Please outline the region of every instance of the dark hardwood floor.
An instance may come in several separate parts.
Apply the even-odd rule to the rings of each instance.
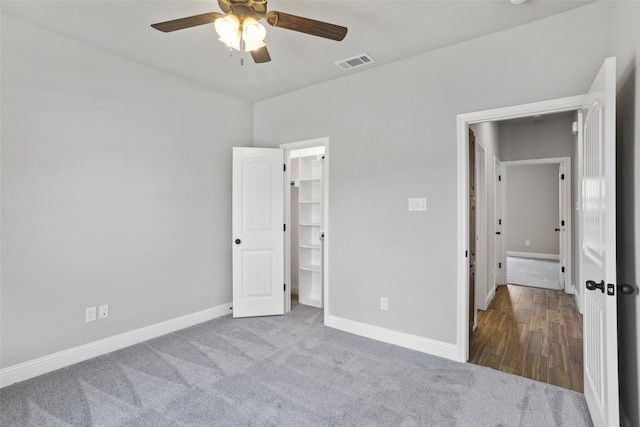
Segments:
[[[583,391],[582,317],[578,310],[574,297],[561,291],[511,285],[504,285],[498,287],[494,298],[487,310],[478,312],[478,325],[471,338],[469,362],[581,392]]]

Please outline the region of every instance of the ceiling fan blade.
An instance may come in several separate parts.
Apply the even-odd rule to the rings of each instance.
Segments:
[[[160,31],[169,32],[206,24],[211,23],[224,15],[214,12],[208,13],[182,18],[150,25],[154,28]]]
[[[251,54],[255,63],[263,63],[271,61],[271,58],[268,51],[266,46],[262,47],[251,51]]]
[[[273,26],[287,29],[325,38],[338,41],[343,40],[349,30],[345,27],[311,19],[297,16],[281,12],[271,11],[266,15],[266,19],[269,24]]]

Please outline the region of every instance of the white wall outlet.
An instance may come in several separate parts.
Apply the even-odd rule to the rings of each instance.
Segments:
[[[95,306],[93,307],[86,308],[86,322],[91,322],[96,320],[96,308]]]
[[[100,305],[98,311],[98,315],[100,319],[108,317],[109,313],[108,306],[108,304],[104,304],[106,305]]]
[[[388,298],[384,297],[381,297],[380,302],[380,306],[381,310],[388,310]]]
[[[426,198],[409,198],[409,211],[426,211]]]
[[[530,241],[528,240],[525,241],[525,246],[530,246]]]

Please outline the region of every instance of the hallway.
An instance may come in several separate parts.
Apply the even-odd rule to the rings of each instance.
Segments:
[[[513,285],[504,285],[498,287],[494,298],[487,310],[478,312],[478,325],[471,338],[469,362],[581,392],[583,392],[582,335],[582,317],[578,311],[574,296],[561,291]]]

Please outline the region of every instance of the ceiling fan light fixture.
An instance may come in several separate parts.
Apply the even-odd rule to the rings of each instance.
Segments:
[[[216,31],[220,37],[219,39],[229,47],[239,50],[240,40],[240,22],[236,16],[231,14],[228,14],[223,17],[216,20],[214,24]]]
[[[258,42],[262,42],[266,35],[266,30],[264,26],[259,23],[253,17],[248,17],[244,19],[242,26],[243,28],[242,36],[244,40],[248,44]]]

